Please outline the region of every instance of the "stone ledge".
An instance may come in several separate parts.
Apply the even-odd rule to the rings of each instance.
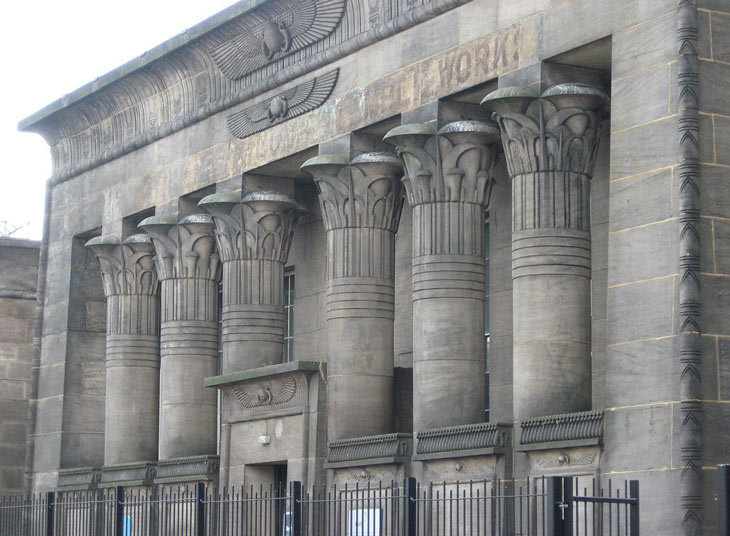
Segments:
[[[95,489],[99,484],[101,477],[101,468],[95,467],[81,467],[83,468],[60,469],[58,475],[58,487],[64,491],[85,490]]]
[[[465,451],[482,451],[494,449],[494,453],[509,446],[511,441],[511,425],[503,423],[477,423],[472,424],[438,428],[420,431],[416,434],[417,440],[417,448],[416,455],[420,457],[426,455],[445,454],[437,457],[454,457],[456,452]]]
[[[586,439],[571,440],[548,442],[544,442],[524,445],[520,444],[515,447],[515,451],[522,452],[545,450],[566,449],[578,447],[597,446],[602,446],[602,438],[588,438]]]
[[[202,455],[198,456],[183,457],[169,460],[160,461],[157,463],[156,474],[154,478],[154,484],[165,483],[212,481],[217,481],[218,477],[218,472],[220,464],[218,455]]]
[[[361,465],[376,465],[396,463],[402,463],[410,458],[412,447],[412,434],[392,433],[333,441],[328,444],[327,468],[331,468]]]
[[[472,449],[465,450],[449,451],[438,452],[427,454],[416,454],[411,458],[415,461],[426,461],[433,460],[450,459],[464,457],[472,457],[496,455],[502,455],[507,452],[507,448],[497,447],[492,448]]]
[[[520,425],[520,450],[531,444],[533,450],[535,445],[550,445],[543,448],[559,448],[557,444],[566,442],[566,446],[583,446],[575,442],[586,441],[592,441],[590,445],[600,444],[603,437],[603,411],[588,411],[568,414],[564,414],[540,417],[522,421]]]
[[[142,486],[152,484],[156,474],[156,470],[157,462],[135,462],[110,466],[106,466],[101,469],[101,477],[99,487],[128,486]]]
[[[314,361],[293,361],[291,362],[278,364],[217,376],[206,378],[204,382],[205,386],[210,387],[217,387],[242,381],[300,371],[309,373],[320,372],[326,376],[326,363]]]

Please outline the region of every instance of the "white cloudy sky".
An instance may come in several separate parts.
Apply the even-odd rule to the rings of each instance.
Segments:
[[[0,154],[2,158],[0,180],[0,235],[5,221],[15,226],[26,225],[12,236],[40,239],[42,232],[43,194],[45,181],[51,174],[50,152],[40,135],[17,132],[17,122],[66,94],[78,88],[225,8],[236,0],[50,0],[8,0],[2,8],[3,29],[0,33],[0,51],[4,73],[0,82]]]

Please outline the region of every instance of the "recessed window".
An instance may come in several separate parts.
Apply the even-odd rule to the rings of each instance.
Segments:
[[[294,360],[294,314],[295,292],[295,273],[293,267],[287,267],[284,274],[284,298],[285,320],[285,333],[283,353],[283,362],[289,362]]]

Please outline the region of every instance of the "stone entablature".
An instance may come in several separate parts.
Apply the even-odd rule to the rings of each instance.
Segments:
[[[376,6],[366,0],[275,0],[267,2],[244,3],[206,21],[133,61],[52,104],[22,122],[21,129],[41,133],[51,147],[55,182],[60,182],[168,136],[220,112],[228,110],[261,94],[470,1],[466,0],[423,0],[419,6],[413,6],[410,0],[388,0]]]

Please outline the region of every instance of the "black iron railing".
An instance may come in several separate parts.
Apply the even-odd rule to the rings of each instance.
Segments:
[[[592,480],[556,477],[539,477],[521,481],[501,480],[461,481],[420,484],[413,478],[388,482],[367,482],[304,491],[299,481],[282,488],[265,486],[221,490],[203,484],[142,486],[131,488],[114,487],[88,491],[66,491],[0,500],[0,536],[153,536],[157,535],[194,536],[581,536],[638,536],[639,502],[637,481],[624,482],[619,488],[607,481],[604,488]]]

